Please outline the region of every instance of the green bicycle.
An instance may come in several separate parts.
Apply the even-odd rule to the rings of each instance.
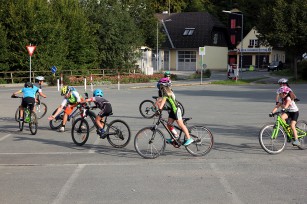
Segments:
[[[272,154],[277,154],[282,152],[285,148],[287,142],[290,142],[294,140],[294,137],[293,132],[289,124],[286,123],[281,117],[282,111],[278,111],[280,112],[276,112],[271,116],[277,116],[276,121],[275,123],[266,124],[260,131],[259,138],[259,142],[261,146],[267,153]],[[297,147],[300,149],[306,149],[307,147],[307,122],[302,120],[297,122],[296,127],[298,138],[301,144],[301,145]]]

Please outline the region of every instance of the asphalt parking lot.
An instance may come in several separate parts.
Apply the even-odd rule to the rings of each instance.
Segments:
[[[47,118],[60,103],[62,99],[56,87],[46,87],[43,91],[48,95],[44,101],[48,106],[48,114],[39,121],[39,129],[37,135],[31,135],[27,127],[23,132],[18,132],[18,125],[14,118],[15,111],[20,102],[18,99],[11,99],[10,95],[19,87],[0,87],[1,100],[0,133],[0,203],[29,203],[33,204],[50,203],[58,204],[65,203],[202,203],[307,203],[307,182],[306,178],[307,158],[306,152],[288,145],[285,151],[277,155],[269,155],[261,149],[258,140],[258,132],[265,123],[274,121],[267,116],[274,106],[274,100],[277,84],[259,84],[239,86],[225,86],[208,84],[209,80],[225,76],[216,74],[212,79],[204,81],[202,85],[194,81],[173,82],[176,96],[184,105],[187,117],[192,117],[190,124],[204,124],[212,131],[215,141],[214,147],[209,154],[203,157],[193,157],[183,148],[176,149],[168,145],[164,154],[153,160],[142,159],[134,150],[133,141],[135,134],[143,127],[153,125],[154,119],[143,119],[137,108],[141,101],[157,94],[154,84],[121,85],[120,89],[115,85],[99,86],[105,91],[105,97],[111,101],[114,114],[111,119],[120,118],[128,123],[132,132],[132,139],[126,148],[119,149],[113,148],[106,140],[102,140],[92,131],[89,141],[83,146],[76,146],[72,141],[68,123],[66,132],[60,133],[50,130]],[[307,120],[307,108],[306,83],[290,86],[301,100],[298,104],[300,111],[300,119]],[[80,93],[84,92],[83,87],[77,87]],[[258,74],[263,77],[266,73]]]

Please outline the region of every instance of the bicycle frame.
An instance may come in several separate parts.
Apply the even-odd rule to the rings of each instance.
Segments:
[[[281,126],[287,135],[288,138],[292,140],[294,137],[293,132],[289,124],[288,124],[281,118],[280,114],[278,114],[275,125],[273,131],[272,135],[272,139],[276,139],[277,137],[280,126]],[[304,131],[297,127],[296,127],[298,138],[301,138],[307,136],[307,132]]]

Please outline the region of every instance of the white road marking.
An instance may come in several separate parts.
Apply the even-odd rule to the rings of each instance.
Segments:
[[[75,181],[79,176],[81,172],[84,168],[87,165],[79,164],[73,173],[62,188],[61,190],[54,201],[53,200],[53,204],[59,204],[63,203],[64,200],[66,196],[69,192],[73,185]]]
[[[9,134],[5,136],[1,138],[0,137],[0,141],[2,141],[9,137],[10,136],[12,135],[10,134]]]

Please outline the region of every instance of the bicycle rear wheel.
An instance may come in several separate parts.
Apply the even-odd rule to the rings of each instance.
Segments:
[[[305,132],[307,132],[307,122],[302,120],[301,120],[297,122],[296,127]],[[307,149],[307,136],[303,136],[305,137],[299,137],[299,140],[301,144],[301,145],[297,147],[300,149]],[[300,134],[302,133],[298,132],[298,136],[300,136]]]
[[[287,139],[286,135],[284,131],[280,126],[278,130],[275,124],[267,124],[260,130],[259,137],[259,142],[261,146],[267,153],[272,154],[276,154],[280,153],[284,150],[287,140]],[[273,138],[273,132],[276,132],[277,130],[277,134],[276,137]]]
[[[85,119],[81,118],[77,118],[74,122],[72,126],[71,133],[72,138],[73,142],[77,145],[80,146],[84,145],[87,141],[89,137],[89,125],[87,121]]]
[[[35,114],[32,110],[31,113],[31,121],[29,123],[29,128],[32,135],[35,135],[37,133],[38,125],[36,113]]]
[[[46,115],[47,111],[47,106],[46,104],[41,102],[40,104],[36,104],[35,108],[35,112],[37,116],[38,119],[40,119]]]
[[[59,129],[62,124],[63,117],[64,115],[64,111],[63,111],[58,115],[54,118],[55,119],[49,121],[50,128],[54,130],[57,129]],[[55,111],[54,110],[52,114],[53,116],[55,112],[56,114],[57,109]]]
[[[145,100],[143,101],[142,101],[139,107],[140,114],[145,118],[150,118],[154,117],[156,110],[156,108],[154,102],[150,100]]]
[[[204,126],[198,125],[190,127],[189,126],[189,130],[191,138],[195,141],[194,142],[188,146],[186,146],[186,150],[191,154],[194,156],[203,156],[210,152],[210,151],[212,148],[214,143],[214,139],[212,134],[210,130]]]
[[[107,135],[108,142],[114,147],[117,148],[122,148],[126,146],[129,143],[131,135],[130,129],[127,123],[121,120],[113,120],[108,126],[106,131]]]
[[[18,107],[15,113],[15,118],[16,122],[19,122],[20,114],[19,107]]]
[[[165,138],[163,134],[159,129],[155,129],[152,127],[145,127],[138,132],[135,137],[134,144],[136,150],[138,154],[144,158],[148,159],[152,159],[156,158],[162,154],[164,152],[166,143]]]
[[[18,121],[19,125],[19,130],[22,131],[23,131],[24,123],[24,121],[19,121],[21,120]]]

